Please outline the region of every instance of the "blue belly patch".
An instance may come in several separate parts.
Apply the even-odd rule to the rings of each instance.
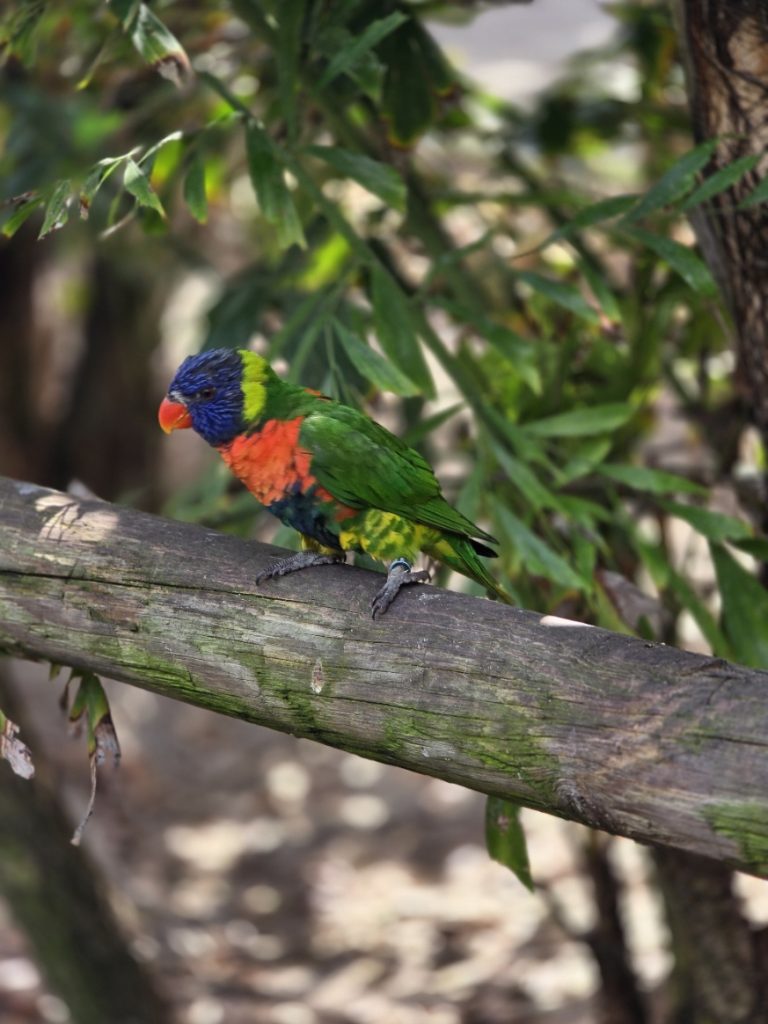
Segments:
[[[296,484],[292,490],[281,499],[266,506],[268,510],[285,524],[312,538],[322,545],[339,549],[338,525],[332,520],[330,507],[316,501],[314,486],[305,492],[300,491],[300,485]]]

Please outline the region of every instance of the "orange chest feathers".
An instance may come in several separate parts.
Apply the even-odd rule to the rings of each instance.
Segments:
[[[311,454],[299,446],[299,436],[303,416],[287,421],[270,420],[256,433],[236,437],[230,444],[218,447],[220,454],[232,472],[262,504],[269,505],[282,499],[288,492],[305,491],[312,487],[316,482],[310,471]]]

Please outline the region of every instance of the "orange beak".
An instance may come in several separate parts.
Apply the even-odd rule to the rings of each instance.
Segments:
[[[192,420],[189,412],[187,408],[184,404],[172,401],[166,397],[161,403],[158,412],[158,420],[160,425],[164,432],[169,433],[174,430],[190,428],[192,425]]]

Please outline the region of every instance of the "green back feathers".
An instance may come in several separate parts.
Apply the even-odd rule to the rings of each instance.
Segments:
[[[384,428],[356,410],[335,402],[324,401],[318,403],[305,419],[300,434],[301,445],[312,454],[311,469],[319,483],[340,502],[354,508],[377,508],[434,528],[470,538],[480,538],[494,544],[494,539],[449,505],[441,495],[440,487],[432,469],[422,456]],[[493,551],[473,540],[473,546],[481,553],[493,555]]]

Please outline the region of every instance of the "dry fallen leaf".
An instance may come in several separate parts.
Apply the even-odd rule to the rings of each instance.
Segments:
[[[23,741],[17,738],[19,727],[0,711],[0,758],[8,761],[14,773],[24,779],[29,779],[33,777],[35,771],[30,750]]]

